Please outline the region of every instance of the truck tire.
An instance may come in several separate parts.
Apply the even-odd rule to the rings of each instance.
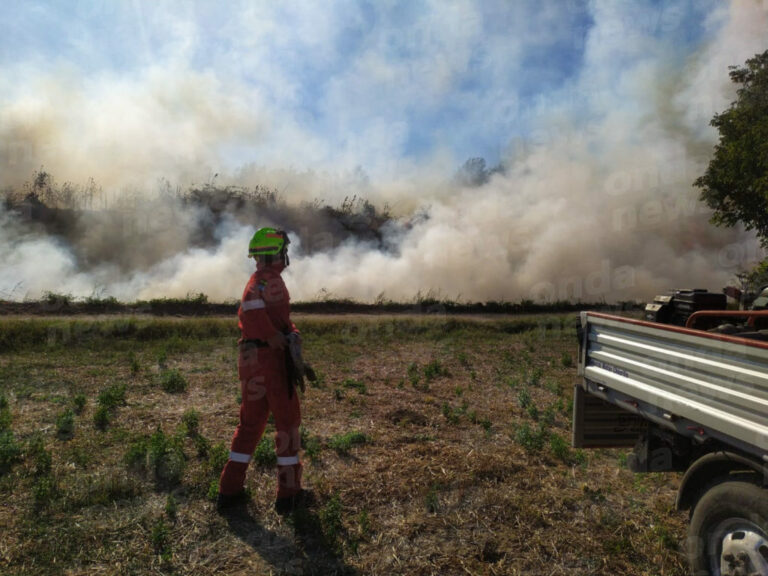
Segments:
[[[692,515],[687,538],[687,553],[694,576],[768,576],[768,492],[751,482],[727,480],[711,487],[697,503]]]

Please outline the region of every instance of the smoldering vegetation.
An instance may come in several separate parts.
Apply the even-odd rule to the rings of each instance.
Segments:
[[[352,240],[366,243],[373,249],[388,250],[382,229],[396,223],[387,204],[380,208],[366,200],[352,195],[334,207],[320,199],[291,205],[276,189],[259,185],[251,187],[213,184],[193,185],[185,189],[162,180],[153,194],[130,191],[110,200],[93,178],[84,185],[57,182],[52,174],[40,169],[24,186],[2,190],[4,209],[13,219],[5,224],[15,226],[14,233],[23,236],[35,235],[55,240],[70,248],[79,270],[88,272],[105,265],[113,266],[123,273],[149,268],[182,251],[195,248],[210,249],[221,242],[221,227],[234,225],[253,226],[275,226],[298,232],[303,239],[301,253],[310,255]]]

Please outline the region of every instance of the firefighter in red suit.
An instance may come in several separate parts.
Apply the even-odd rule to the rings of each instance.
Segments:
[[[277,494],[275,508],[278,513],[287,513],[303,502],[308,495],[301,487],[302,466],[299,459],[301,414],[298,394],[288,383],[285,360],[286,334],[297,331],[290,319],[289,293],[281,277],[282,270],[288,265],[287,248],[289,241],[286,233],[270,228],[261,228],[254,234],[249,246],[249,256],[256,260],[257,268],[245,287],[238,313],[241,336],[239,343],[238,371],[242,395],[238,425],[232,438],[230,455],[220,477],[217,505],[220,511],[242,503],[247,499],[244,489],[247,468],[253,453],[264,432],[270,412],[274,416],[277,462]]]

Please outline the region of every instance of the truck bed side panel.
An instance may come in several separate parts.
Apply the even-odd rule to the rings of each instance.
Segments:
[[[584,378],[583,389],[587,390],[588,385],[605,387],[644,403],[660,408],[671,419],[681,418],[698,424],[705,428],[754,446],[768,454],[768,347],[763,343],[745,341],[734,338],[715,337],[689,330],[591,313],[582,313],[583,343],[580,371]]]

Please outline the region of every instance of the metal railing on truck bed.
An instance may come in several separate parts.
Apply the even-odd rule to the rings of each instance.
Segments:
[[[578,447],[606,447],[632,444],[646,420],[701,442],[712,438],[751,452],[766,461],[768,453],[768,343],[590,312],[582,312],[579,370],[582,381],[575,387],[573,443]]]

